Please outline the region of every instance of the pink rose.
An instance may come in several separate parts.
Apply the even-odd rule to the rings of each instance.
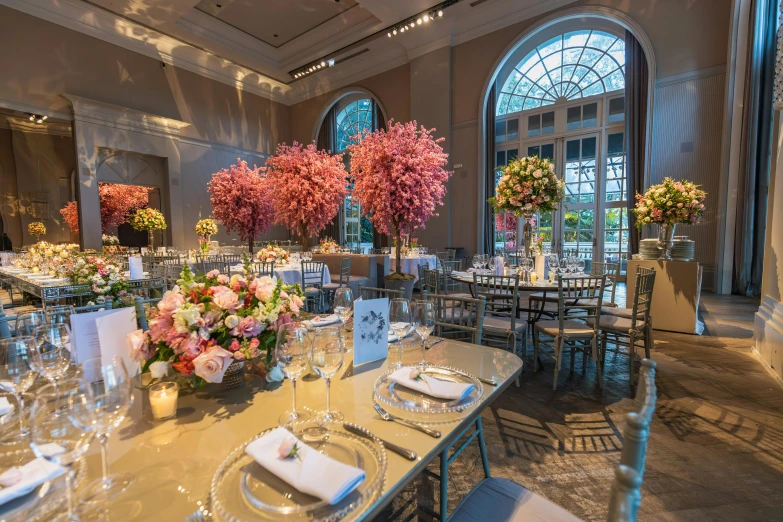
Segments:
[[[130,347],[130,355],[133,360],[138,361],[143,361],[150,358],[148,336],[143,330],[139,329],[128,334],[128,339]]]
[[[213,295],[213,303],[218,307],[232,313],[241,306],[238,295],[236,293],[225,287],[216,287],[216,289],[220,288],[225,290],[218,292]]]
[[[202,378],[209,383],[221,383],[226,370],[231,363],[233,358],[230,352],[216,345],[202,353],[192,361],[196,375]]]
[[[264,276],[258,279],[257,281],[255,294],[256,298],[263,302],[267,302],[271,298],[277,284],[268,276]]]
[[[228,276],[223,274],[221,274],[217,276],[217,280],[220,284],[224,285],[228,284],[230,280]]]
[[[160,302],[156,305],[161,314],[167,315],[171,315],[173,312],[184,304],[185,300],[184,296],[177,291],[172,290],[165,292]]]
[[[218,277],[220,273],[219,270],[215,269],[208,272],[207,271],[206,278],[210,279]]]

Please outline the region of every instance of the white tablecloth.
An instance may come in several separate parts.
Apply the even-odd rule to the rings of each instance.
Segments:
[[[403,273],[414,275],[415,281],[418,281],[418,269],[419,265],[425,265],[427,269],[433,270],[437,268],[437,256],[424,256],[420,257],[401,257],[401,269]],[[396,257],[392,256],[390,259],[390,272],[392,273],[396,271]]]
[[[274,273],[276,277],[281,278],[286,285],[291,285],[297,283],[302,284],[302,274],[301,267],[297,265],[275,265]],[[324,269],[323,284],[331,283],[330,273],[328,266],[324,265]],[[242,265],[235,265],[231,267],[231,273],[241,273],[243,268]]]

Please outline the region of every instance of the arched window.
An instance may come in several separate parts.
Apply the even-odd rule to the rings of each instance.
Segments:
[[[336,150],[340,152],[344,151],[350,144],[355,144],[357,140],[353,139],[356,135],[361,133],[365,130],[373,131],[373,103],[371,99],[364,98],[352,102],[347,105],[335,117],[337,145]]]
[[[562,34],[548,40],[526,55],[509,74],[498,95],[496,110],[498,116],[553,104],[557,102],[576,99],[624,89],[625,44],[622,38],[597,30],[580,30]]]

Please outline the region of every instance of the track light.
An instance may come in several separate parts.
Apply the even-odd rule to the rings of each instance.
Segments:
[[[393,36],[394,35],[397,35],[398,32],[396,28],[392,31]]]
[[[423,17],[423,21],[426,22],[430,21],[429,20],[429,16],[425,14]]]
[[[390,32],[388,32],[387,35],[388,37],[392,37],[392,33]]]
[[[422,18],[418,18],[416,21],[417,24],[420,25],[422,24]]]
[[[443,11],[441,10],[439,10],[437,14],[439,16],[437,17],[442,17],[443,15]]]

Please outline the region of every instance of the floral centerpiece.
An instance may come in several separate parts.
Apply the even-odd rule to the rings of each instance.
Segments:
[[[130,216],[138,210],[148,205],[150,188],[139,186],[99,182],[99,202],[101,226],[103,233],[107,233],[112,229],[127,222]],[[78,203],[70,200],[60,211],[64,222],[75,235],[79,232],[78,221]]]
[[[512,159],[503,169],[503,173],[496,188],[496,196],[488,199],[496,212],[507,212],[519,217],[524,216],[523,238],[526,256],[531,254],[532,229],[531,222],[536,212],[544,213],[556,211],[565,194],[565,183],[555,175],[554,166],[548,158],[541,159],[537,156]]]
[[[103,246],[118,246],[120,243],[118,237],[113,235],[102,234],[102,242]]]
[[[353,197],[357,200],[378,232],[394,236],[398,244],[402,244],[401,238],[403,234],[411,234],[415,229],[423,228],[430,217],[439,215],[434,210],[442,203],[446,190],[445,184],[452,172],[444,170],[449,158],[439,144],[444,138],[435,139],[432,135],[435,129],[419,128],[416,121],[400,124],[390,120],[388,124],[388,130],[366,131],[358,137],[359,142],[348,147],[351,153],[351,174],[354,179]],[[397,247],[395,273],[387,277],[387,284],[405,290],[409,297],[414,277],[401,271],[401,249]]]
[[[656,223],[660,225],[658,246],[662,249],[661,259],[670,260],[670,254],[675,227],[678,223],[689,224],[695,224],[700,221],[705,209],[704,201],[707,193],[699,188],[699,186],[689,181],[676,181],[668,177],[660,184],[651,186],[642,194],[636,193],[636,205],[633,211],[638,229],[647,224]]]
[[[78,257],[68,270],[67,275],[73,285],[90,285],[93,292],[101,296],[124,297],[128,287],[122,268],[114,262],[101,257],[89,256]]]
[[[46,234],[46,228],[43,222],[33,222],[29,223],[28,228],[28,233],[37,239]]]
[[[339,251],[339,245],[334,239],[330,238],[321,238],[320,241],[321,252],[326,253]]]
[[[165,218],[161,212],[152,208],[143,208],[138,210],[131,218],[130,223],[133,228],[138,231],[147,231],[149,238],[149,245],[150,249],[154,249],[154,231],[159,230],[165,230],[167,226]]]
[[[278,246],[270,245],[259,250],[256,254],[256,259],[261,262],[289,263],[290,255],[289,251]]]
[[[199,244],[200,250],[204,253],[208,252],[209,250],[210,239],[212,235],[217,234],[218,230],[217,222],[211,218],[205,218],[198,221],[195,226],[195,231],[199,238]]]
[[[192,378],[196,387],[209,383],[221,383],[229,365],[236,361],[245,361],[271,368],[271,358],[280,326],[289,322],[299,314],[303,293],[298,285],[285,286],[282,280],[265,276],[255,278],[250,271],[249,259],[245,257],[245,269],[248,273],[247,277],[237,274],[229,277],[216,271],[197,277],[185,265],[177,286],[166,292],[157,306],[151,309],[150,330],[146,332],[136,331],[130,336],[131,356],[144,363],[142,372],[151,372],[154,379],[167,375],[170,367],[180,375]]]

